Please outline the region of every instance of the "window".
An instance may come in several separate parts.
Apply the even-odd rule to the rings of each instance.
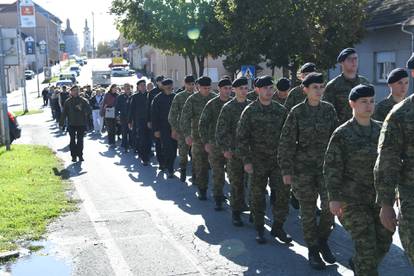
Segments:
[[[376,53],[376,81],[379,83],[386,83],[388,74],[394,69],[396,68],[396,57],[395,52],[380,52]]]

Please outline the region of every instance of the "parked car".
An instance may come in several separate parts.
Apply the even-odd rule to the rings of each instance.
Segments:
[[[130,74],[129,70],[128,70],[123,67],[115,67],[111,69],[111,75],[114,77],[125,77],[130,76]]]
[[[69,69],[69,71],[76,72],[77,77],[78,76],[80,75],[80,71],[81,71],[80,67],[76,65],[72,65]]]
[[[95,70],[96,71],[92,71],[92,84],[93,86],[97,86],[98,85],[104,87],[109,87],[107,86],[111,85],[111,71],[107,70],[103,70],[99,71]]]
[[[64,80],[60,80],[56,82],[55,86],[60,87],[65,86],[70,87],[74,84],[76,84],[71,81],[73,80],[67,79],[62,79]]]
[[[30,70],[25,70],[25,78],[26,80],[30,80],[34,78],[35,74],[34,71]]]
[[[21,137],[21,129],[16,118],[13,113],[9,112],[8,111],[9,122],[9,126],[10,132],[9,130],[10,136],[10,143],[11,143],[15,140]]]

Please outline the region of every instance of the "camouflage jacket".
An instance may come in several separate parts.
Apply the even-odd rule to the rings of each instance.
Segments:
[[[395,106],[389,114],[384,122],[379,141],[378,150],[379,154],[374,171],[375,179],[375,183],[377,194],[377,203],[381,204],[384,203],[392,206],[395,198],[395,188],[398,187],[399,195],[402,202],[406,200],[412,202],[414,199],[414,96],[411,96]]]
[[[296,105],[302,102],[306,99],[306,95],[304,93],[302,84],[298,86],[294,87],[289,93],[284,105],[288,110],[290,110]]]
[[[287,110],[281,105],[273,101],[267,106],[263,105],[258,99],[246,107],[242,113],[237,129],[236,148],[236,152],[242,159],[245,164],[251,163],[256,157],[267,158],[276,162],[277,152],[281,131],[285,120],[287,116]]]
[[[387,98],[381,101],[376,104],[375,111],[373,115],[373,119],[383,122],[388,114],[396,103],[393,98],[390,94]]]
[[[358,75],[355,79],[350,80],[345,78],[343,74],[341,74],[327,83],[326,87],[325,92],[322,100],[329,102],[335,107],[338,117],[340,124],[342,124],[348,120],[352,118],[352,111],[349,105],[348,100],[349,94],[352,88],[360,84],[369,84],[368,80],[363,77]]]
[[[201,141],[198,129],[200,116],[203,110],[208,101],[217,96],[215,93],[211,92],[206,96],[203,96],[198,92],[189,97],[186,101],[183,108],[181,115],[180,122],[180,126],[182,133],[185,137],[192,137],[194,143],[201,143]]]
[[[278,92],[276,92],[273,97],[273,100],[277,102],[282,105],[284,105],[286,101],[286,98],[283,98],[279,97],[279,96]]]
[[[322,174],[322,168],[324,159],[324,155],[331,135],[338,125],[338,121],[335,110],[331,104],[326,102],[321,101],[319,105],[314,107],[310,106],[306,100],[302,103],[297,105],[291,110],[283,127],[278,150],[278,162],[282,172],[282,175],[305,174],[309,173],[314,174]]]
[[[201,140],[203,144],[216,144],[215,138],[216,126],[219,115],[221,110],[223,106],[228,100],[224,102],[220,99],[219,95],[208,102],[204,108],[200,117],[199,124],[199,132]]]
[[[240,118],[241,114],[247,105],[251,103],[251,101],[247,99],[243,102],[239,102],[234,98],[229,102],[224,105],[219,115],[216,127],[216,144],[220,147],[222,151],[228,151],[235,152],[236,144],[236,131],[238,122]]]
[[[375,194],[373,170],[377,156],[377,148],[381,127],[381,122],[371,120],[371,126],[360,126],[354,117],[348,121],[336,129],[332,135],[326,152],[323,170],[324,178],[327,188],[329,201],[339,201],[354,204],[371,204],[375,202]]]
[[[168,117],[168,121],[170,124],[172,129],[176,130],[181,136],[182,132],[180,130],[180,123],[181,113],[183,108],[186,101],[186,100],[193,94],[186,91],[183,91],[176,94],[172,103]]]

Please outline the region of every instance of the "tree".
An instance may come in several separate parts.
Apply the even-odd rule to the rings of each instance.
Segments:
[[[238,67],[247,61],[239,58],[240,52],[245,57],[262,57],[270,68],[281,67],[290,69],[292,81],[296,80],[297,68],[302,64],[309,61],[315,62],[320,70],[329,69],[335,65],[338,52],[343,48],[351,46],[360,41],[364,32],[364,21],[366,17],[364,10],[368,0],[258,0],[254,1],[242,0],[218,0],[216,6],[216,16],[225,27],[228,34],[236,34],[233,47],[227,50],[225,54],[233,67]]]
[[[110,57],[112,53],[112,49],[113,50],[110,44],[111,43],[104,41],[106,42],[99,42],[97,46],[97,51],[96,53],[98,58],[105,57]]]
[[[206,0],[172,0],[168,1],[158,0],[113,0],[111,8],[111,13],[118,16],[117,27],[125,37],[139,45],[150,45],[154,47],[165,51],[169,53],[178,54],[188,58],[194,75],[202,75],[204,71],[204,59],[209,55],[216,57],[222,54],[225,45],[224,36],[220,35],[224,32],[224,27],[216,19],[214,12],[214,2]],[[196,61],[198,65],[197,71]]]

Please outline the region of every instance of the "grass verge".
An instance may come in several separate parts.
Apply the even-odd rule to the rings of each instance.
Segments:
[[[16,111],[12,113],[17,117],[27,115],[31,115],[41,113],[43,112],[43,110],[37,109],[32,109],[34,110],[29,110],[28,112],[20,111]]]
[[[0,147],[0,252],[11,250],[18,248],[18,243],[23,241],[38,240],[44,234],[47,224],[53,219],[59,217],[62,213],[75,210],[77,205],[68,198],[65,192],[68,188],[68,184],[65,180],[61,178],[62,173],[62,164],[50,149],[44,146],[24,145],[14,145],[11,151],[6,151],[4,147]]]

